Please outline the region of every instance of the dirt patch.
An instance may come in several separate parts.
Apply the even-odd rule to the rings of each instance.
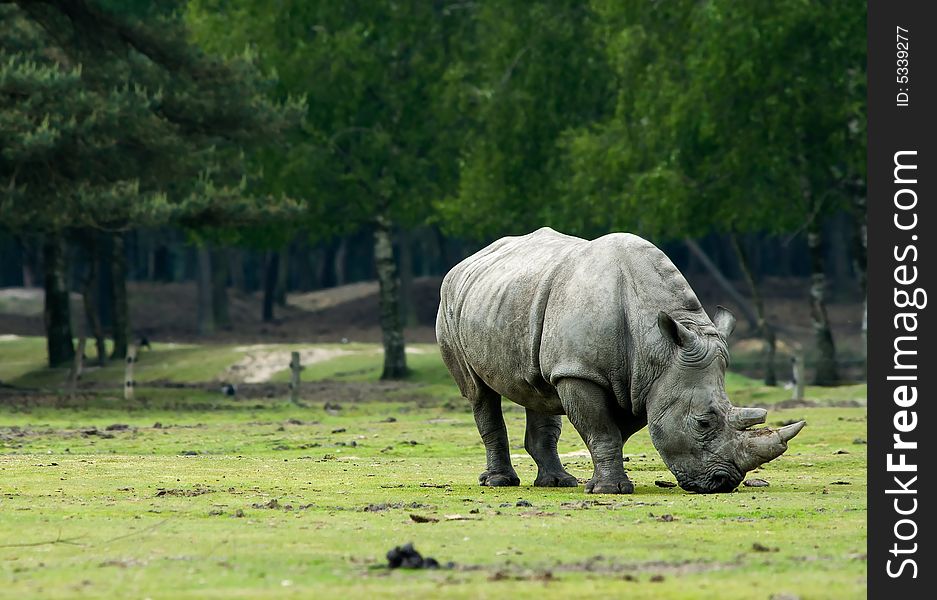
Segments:
[[[392,509],[430,509],[434,508],[433,506],[417,502],[404,503],[399,502],[395,503],[385,503],[369,504],[361,509],[362,512],[380,512]]]
[[[404,381],[364,381],[358,382],[314,381],[302,383],[300,390],[300,400],[307,403],[328,403],[326,410],[341,410],[343,403],[387,400],[387,393],[405,390],[412,391],[412,396],[399,396],[414,399],[424,397],[421,391],[422,385]],[[247,383],[238,385],[236,395],[229,399],[235,402],[242,400],[281,399],[289,395],[289,383],[266,382],[253,384]],[[214,382],[185,383],[162,380],[147,381],[140,389],[151,388],[184,389],[216,392],[219,399],[225,398],[220,385]],[[201,410],[211,410],[228,407],[230,405],[220,405],[188,403],[177,407],[178,409]],[[48,396],[48,403],[37,402],[31,398],[31,404],[42,405],[56,401],[58,397]],[[88,389],[113,389],[112,385],[90,385]],[[253,408],[264,408],[266,405],[258,404]]]
[[[313,312],[336,306],[344,303],[361,299],[378,294],[379,286],[376,281],[367,281],[316,291],[289,295],[287,303],[291,306],[307,311]]]
[[[293,510],[293,506],[290,504],[281,504],[278,499],[274,498],[266,502],[258,503],[254,503],[250,506],[255,509],[285,510],[288,511]]]
[[[172,496],[179,497],[194,497],[214,492],[214,489],[197,487],[192,489],[157,489],[156,497]]]
[[[650,575],[650,581],[661,582],[665,576],[679,576],[732,569],[742,566],[742,562],[681,561],[677,562],[655,561],[639,563],[619,563],[602,556],[597,556],[579,562],[567,563],[558,563],[548,566],[523,567],[507,564],[495,567],[483,567],[475,565],[462,565],[457,568],[465,571],[492,570],[489,580],[495,581],[504,580],[537,580],[547,582],[555,579],[557,574],[568,573],[591,573],[603,575],[618,575],[629,581],[636,581],[639,575]]]
[[[677,561],[679,562],[653,561],[638,563],[619,563],[597,556],[581,562],[571,563],[560,563],[551,567],[551,571],[558,572],[642,573],[666,574],[678,576],[736,568],[741,566],[741,562]]]
[[[241,360],[227,368],[224,375],[226,381],[241,383],[261,383],[268,382],[273,375],[289,368],[291,357],[291,351],[272,350],[264,346],[253,346],[245,348],[246,354]],[[299,351],[301,364],[305,366],[327,361],[336,357],[349,355],[355,352],[334,348],[307,348]]]

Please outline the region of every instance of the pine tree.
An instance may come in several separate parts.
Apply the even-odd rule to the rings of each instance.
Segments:
[[[25,2],[0,6],[0,177],[5,191],[0,198],[0,227],[17,232],[43,233],[46,270],[46,319],[50,366],[67,362],[73,354],[66,282],[65,239],[76,229],[96,229],[114,233],[116,251],[122,248],[121,232],[134,227],[173,222],[192,228],[245,223],[287,216],[297,209],[293,202],[254,193],[246,149],[277,138],[298,121],[303,110],[301,101],[272,102],[266,92],[273,82],[260,76],[250,54],[224,59],[204,53],[193,42],[173,3],[123,3],[62,0],[42,3]],[[123,271],[115,268],[115,316],[127,315]],[[125,352],[128,323],[115,319],[115,356]]]

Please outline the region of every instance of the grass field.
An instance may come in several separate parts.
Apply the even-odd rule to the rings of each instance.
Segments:
[[[624,447],[636,493],[627,496],[587,495],[580,489],[531,488],[536,466],[523,450],[523,410],[507,402],[504,406],[521,487],[491,489],[475,485],[485,457],[468,405],[460,399],[431,345],[409,356],[416,373],[408,384],[388,386],[376,383],[381,357],[373,346],[359,345],[305,370],[304,406],[292,406],[282,395],[284,373],[275,373],[269,391],[230,399],[208,385],[198,388],[147,387],[147,382],[219,381],[246,350],[236,347],[158,346],[140,357],[138,398],[128,406],[109,385],[119,385],[122,364],[87,373],[86,388],[72,397],[59,392],[0,395],[0,598],[245,598],[536,597],[723,598],[857,598],[865,596],[865,386],[807,390],[811,405],[770,411],[769,424],[804,417],[809,423],[785,455],[749,476],[769,480],[769,488],[741,488],[733,494],[701,496],[654,484],[674,480],[642,431]],[[60,386],[65,372],[42,370],[42,340],[22,338],[0,341],[0,381],[40,389]],[[452,569],[405,571],[384,569],[386,550],[411,540],[420,552],[455,565]],[[776,404],[789,394],[734,374],[727,381],[735,404]],[[591,476],[591,463],[577,434],[567,423],[559,447],[569,471],[582,479]]]

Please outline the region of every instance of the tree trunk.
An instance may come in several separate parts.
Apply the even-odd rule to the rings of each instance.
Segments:
[[[853,266],[861,293],[865,296],[867,292],[867,228],[866,199],[863,194],[861,197],[857,196],[853,198],[854,218],[853,245]]]
[[[215,325],[213,314],[213,285],[211,251],[207,246],[198,246],[197,251],[197,329],[198,335],[208,335],[214,332]]]
[[[112,243],[111,265],[112,301],[112,329],[114,343],[111,356],[112,359],[124,359],[127,354],[129,329],[130,330],[128,301],[126,287],[126,258],[124,250],[124,239],[122,234],[113,234]]]
[[[400,320],[399,299],[399,285],[396,265],[394,260],[390,220],[386,214],[378,214],[374,234],[374,257],[380,289],[380,318],[382,331],[384,352],[384,366],[381,379],[401,379],[407,375],[407,370],[404,337]]]
[[[151,232],[146,238],[146,280],[150,282],[154,281],[156,277],[156,265],[157,247],[155,237]]]
[[[827,257],[829,261],[827,271],[834,290],[844,289],[850,284],[852,263],[856,262],[851,259],[849,250],[852,234],[849,221],[851,216],[841,211],[832,218],[823,236],[829,239]]]
[[[810,299],[811,315],[817,348],[817,355],[814,381],[815,385],[835,385],[839,380],[836,363],[835,347],[825,304],[825,297],[826,279],[824,267],[821,227],[819,221],[819,217],[815,216],[808,226],[807,238],[811,261],[811,274]]]
[[[445,274],[457,261],[453,260],[447,238],[438,226],[432,226],[432,233],[438,249],[439,263],[439,274]]]
[[[315,254],[309,243],[305,240],[300,240],[296,245],[296,250],[294,254],[295,267],[293,269],[296,275],[295,290],[301,292],[307,292],[314,289],[314,279],[316,270],[315,261]]]
[[[867,219],[865,185],[853,193],[854,239],[853,266],[863,298],[863,314],[861,326],[862,352],[863,357],[867,357]],[[863,372],[867,375],[867,363],[863,361]]]
[[[227,253],[224,248],[213,248],[210,253],[211,271],[211,292],[212,314],[214,323],[217,328],[227,330],[231,328],[227,288],[228,278],[228,268]]]
[[[417,324],[416,311],[413,299],[413,284],[414,276],[412,247],[413,239],[408,231],[400,229],[398,239],[398,245],[400,253],[400,287],[401,321],[402,326],[413,326]]]
[[[225,252],[226,269],[229,275],[231,283],[231,287],[238,292],[246,293],[248,291],[245,277],[244,266],[243,249],[232,248]]]
[[[274,321],[274,301],[275,291],[278,275],[279,252],[269,251],[266,257],[264,268],[263,295],[262,308],[262,321],[268,323]]]
[[[737,235],[731,234],[730,239],[740,267],[749,289],[757,316],[757,328],[765,343],[763,363],[765,384],[771,386],[777,385],[777,381],[775,368],[776,338],[774,328],[768,323],[764,307],[764,303],[758,286],[755,281],[747,256],[739,241]]]
[[[729,280],[722,273],[696,241],[685,237],[684,242],[689,249],[696,257],[717,283],[729,296],[735,303],[739,307],[752,330],[758,330],[758,320],[748,301],[743,297]]]
[[[97,362],[99,366],[105,366],[107,357],[105,340],[100,319],[97,298],[97,294],[99,287],[99,259],[98,246],[95,233],[90,233],[86,239],[87,259],[87,269],[82,284],[82,298],[87,326],[95,340]]]
[[[328,253],[324,248],[318,247],[314,250],[313,257],[313,266],[314,264],[312,285],[311,289],[316,290],[326,287],[327,265]]]
[[[277,306],[282,307],[286,307],[287,294],[289,287],[290,253],[290,244],[285,244],[279,252],[279,257],[275,290],[274,299]]]
[[[51,368],[68,364],[74,359],[75,353],[73,343],[70,314],[69,291],[66,283],[67,269],[64,240],[61,235],[48,234],[43,241],[44,281],[45,293],[44,320],[47,342],[48,363]]]
[[[347,281],[347,237],[343,235],[340,239],[334,255],[334,283],[336,287],[344,285]]]
[[[36,257],[35,246],[22,237],[16,236],[15,243],[19,246],[21,258],[22,287],[26,288],[31,288],[36,286]]]

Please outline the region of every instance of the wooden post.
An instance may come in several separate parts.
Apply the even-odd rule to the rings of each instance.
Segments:
[[[77,383],[81,376],[83,364],[84,354],[86,343],[86,336],[83,332],[79,339],[77,350],[75,354],[72,368],[69,372],[67,386],[69,395],[74,396],[77,387]]]
[[[792,365],[792,375],[793,391],[792,400],[802,401],[804,399],[805,389],[805,371],[803,355],[798,353],[791,359]]]
[[[290,364],[291,376],[289,387],[290,389],[290,399],[292,403],[297,404],[299,403],[300,374],[303,368],[301,365],[299,352],[292,352]]]
[[[137,357],[139,349],[139,343],[135,343],[128,349],[125,361],[124,392],[124,399],[131,402],[134,398],[134,390],[136,383],[133,376],[134,372],[134,365],[137,361]]]

